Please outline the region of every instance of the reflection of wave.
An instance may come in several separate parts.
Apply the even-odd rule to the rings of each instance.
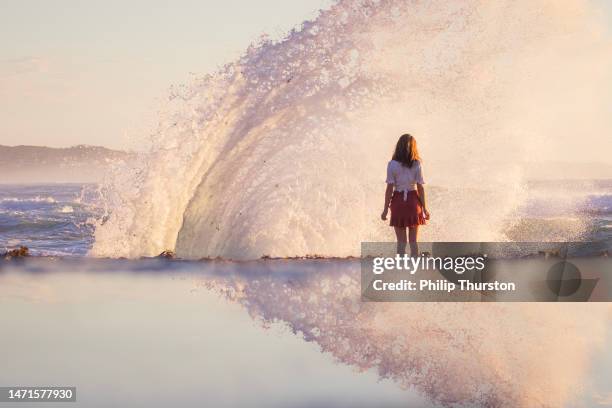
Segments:
[[[449,405],[493,407],[561,407],[580,393],[592,351],[602,344],[611,306],[603,304],[566,304],[390,303],[364,303],[360,301],[359,262],[355,261],[270,261],[245,264],[249,274],[241,273],[234,263],[213,264],[214,273],[200,283],[204,286],[219,292],[244,306],[253,318],[265,325],[275,321],[282,321],[306,340],[317,343],[323,352],[331,353],[338,361],[365,370],[376,367],[381,378],[391,378],[405,387],[414,387],[434,402]]]

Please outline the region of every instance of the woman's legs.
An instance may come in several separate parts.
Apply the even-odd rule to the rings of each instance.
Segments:
[[[394,227],[397,239],[397,253],[401,255],[405,254],[406,250],[407,240],[406,228],[404,227]]]
[[[413,227],[409,227],[409,241],[410,245],[411,257],[417,257],[419,252],[418,243],[417,244],[418,234],[418,225]],[[404,230],[404,235],[405,233],[405,228]],[[404,247],[405,249],[405,244]]]

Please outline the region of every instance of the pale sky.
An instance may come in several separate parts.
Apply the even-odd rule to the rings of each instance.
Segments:
[[[154,128],[156,110],[170,85],[188,82],[190,73],[210,72],[239,56],[251,42],[264,33],[279,39],[292,27],[315,15],[318,9],[329,6],[333,0],[180,0],[125,0],[94,1],[70,0],[0,0],[0,144],[8,145],[29,144],[61,147],[82,144],[102,145],[117,148],[135,147],[128,143]],[[606,6],[608,14],[612,16],[612,0],[595,0]]]
[[[32,144],[61,147],[79,144],[91,144],[119,148],[127,147],[130,139],[150,129],[160,100],[171,85],[188,82],[189,74],[210,72],[241,55],[251,42],[264,33],[279,39],[295,25],[315,16],[318,10],[331,4],[331,0],[189,0],[185,1],[141,0],[84,1],[80,0],[0,0],[0,145]]]

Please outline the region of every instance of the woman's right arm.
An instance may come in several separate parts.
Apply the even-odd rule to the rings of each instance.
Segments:
[[[385,195],[385,202],[383,211],[381,215],[381,220],[386,220],[389,208],[390,203],[393,195],[395,182],[394,168],[393,166],[394,162],[390,161],[387,166],[387,174],[386,181],[387,185]]]
[[[425,218],[427,219],[431,218],[427,208],[426,201],[425,190],[423,184],[417,183],[418,198],[419,198],[420,203],[421,203]]]

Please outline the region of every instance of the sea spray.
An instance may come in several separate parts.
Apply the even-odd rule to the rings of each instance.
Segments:
[[[116,257],[154,255],[171,248],[181,257],[222,256],[232,258],[317,254],[335,256],[357,255],[360,242],[392,240],[391,230],[378,219],[384,188],[384,170],[398,135],[408,131],[416,136],[422,153],[432,219],[420,236],[427,241],[505,240],[515,220],[515,211],[524,200],[523,162],[560,156],[552,146],[580,134],[582,149],[594,149],[610,129],[603,89],[610,83],[610,48],[591,4],[580,0],[462,1],[340,1],[278,42],[265,40],[251,46],[240,59],[185,86],[173,89],[149,153],[114,173],[105,189],[110,205],[103,225],[98,225],[92,255]],[[529,236],[511,237],[529,241]],[[572,58],[579,50],[581,58]]]

